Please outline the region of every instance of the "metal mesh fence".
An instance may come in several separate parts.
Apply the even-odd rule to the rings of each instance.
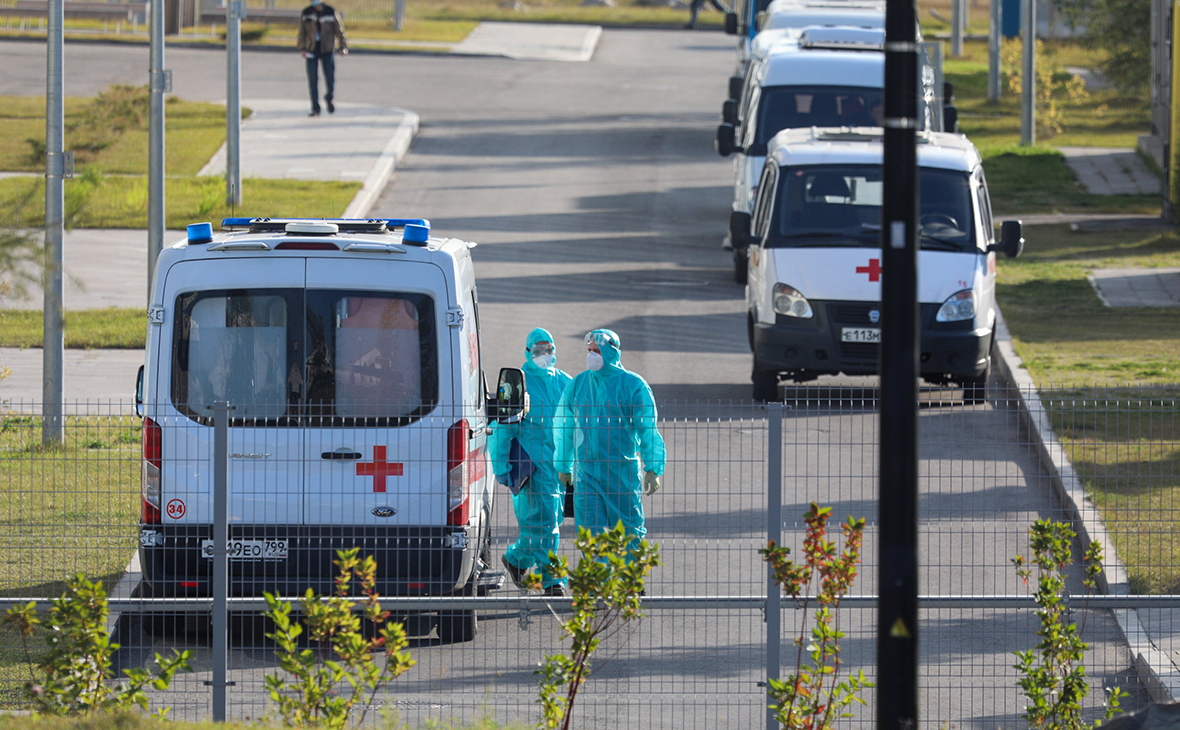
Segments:
[[[526,594],[502,576],[501,556],[521,535],[507,488],[491,483],[482,445],[449,454],[449,433],[462,414],[429,413],[399,420],[284,421],[281,414],[243,409],[230,416],[227,450],[230,598],[227,717],[253,719],[275,714],[263,677],[281,671],[256,599],[264,588],[292,597],[308,586],[330,591],[332,549],[357,545],[383,565],[385,606],[407,625],[416,666],[373,699],[370,718],[392,712],[411,725],[487,717],[530,725],[538,717],[536,669],[547,655],[568,647],[558,623],[567,602]],[[1111,593],[1128,592],[1138,611],[1083,600],[1079,572],[1071,574],[1071,618],[1084,628],[1091,719],[1100,713],[1103,686],[1131,691],[1123,706],[1135,708],[1148,700],[1135,664],[1143,658],[1125,636],[1130,616],[1164,654],[1172,651],[1172,605],[1147,602],[1174,591],[1175,390],[1043,388],[1039,395],[993,386],[987,404],[965,407],[954,389],[924,388],[920,412],[921,714],[923,725],[988,728],[1020,724],[1023,708],[1013,652],[1035,647],[1037,623],[1029,593],[1009,561],[1028,552],[1028,528],[1038,518],[1065,520],[1106,543]],[[643,618],[601,648],[575,714],[579,727],[703,728],[764,726],[767,666],[766,569],[757,552],[767,540],[771,419],[782,419],[781,540],[798,554],[804,535],[803,515],[811,501],[833,508],[833,529],[848,516],[866,518],[863,566],[840,618],[843,670],[875,675],[877,458],[878,423],[874,388],[787,387],[784,405],[661,403],[658,425],[668,452],[662,490],[641,500],[648,539],[659,544],[663,563],[648,579]],[[142,666],[169,648],[192,649],[195,668],[153,699],[183,720],[211,717],[215,638],[209,630],[214,427],[201,414],[157,417],[158,435],[146,430],[130,404],[69,403],[63,447],[42,448],[39,404],[10,402],[0,420],[0,512],[4,601],[43,600],[60,594],[65,580],[77,572],[105,582],[111,595],[118,667]],[[7,709],[20,708],[30,671],[17,636],[0,632],[0,696]],[[783,599],[779,651],[783,677],[793,671],[812,614]],[[144,434],[160,442],[157,513],[144,503]],[[456,482],[468,500],[465,528],[446,524]],[[574,520],[561,522],[558,553],[573,561]],[[851,722],[872,723],[872,690]],[[1029,419],[1053,424],[1046,442]],[[468,611],[475,611],[476,636],[466,638]],[[1071,479],[1087,496],[1070,498]],[[485,487],[493,498],[485,516]]]

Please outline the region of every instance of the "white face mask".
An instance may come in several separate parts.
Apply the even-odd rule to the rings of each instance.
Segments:
[[[603,358],[600,353],[589,351],[586,360],[588,369],[595,371],[600,371],[604,364]]]
[[[532,362],[538,367],[542,369],[548,369],[553,365],[554,359],[554,355],[550,353],[537,356],[532,358]]]

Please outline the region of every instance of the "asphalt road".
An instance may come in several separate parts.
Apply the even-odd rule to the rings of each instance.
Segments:
[[[730,164],[712,153],[711,136],[732,62],[732,44],[720,34],[607,30],[591,63],[573,64],[419,56],[352,55],[338,64],[339,100],[395,104],[420,113],[422,132],[373,213],[431,218],[435,231],[475,241],[485,369],[520,364],[525,333],[541,324],[555,332],[560,367],[582,370],[581,335],[595,327],[610,327],[621,334],[625,364],[649,379],[663,407],[670,462],[665,489],[647,502],[650,537],[662,545],[664,564],[652,578],[651,595],[751,595],[762,590],[764,574],[755,550],[765,541],[766,412],[752,406],[720,405],[750,397],[742,289],[731,282],[729,256],[720,249],[731,193]],[[1022,591],[1008,560],[1025,548],[1029,522],[1054,513],[1046,477],[1024,444],[1005,402],[970,408],[930,392],[922,412],[922,592],[933,594],[1014,594]],[[628,639],[608,642],[602,653],[613,657],[587,685],[579,727],[748,728],[760,726],[764,625],[759,611],[652,611]],[[812,499],[832,506],[836,521],[853,514],[869,521],[858,593],[875,593],[876,435],[872,380],[826,382],[829,390],[792,390],[784,425],[784,512],[787,543],[798,545],[801,514]],[[486,712],[505,720],[535,718],[533,668],[561,644],[552,616],[482,615],[480,636],[469,645],[440,647],[427,633],[412,648],[419,665],[375,703],[407,719],[467,717]],[[923,613],[922,723],[987,729],[1019,723],[1020,703],[1011,652],[1036,643],[1032,614],[980,609]],[[147,48],[68,46],[67,94],[92,94],[112,82],[143,83]],[[243,68],[244,96],[304,98],[302,66],[291,54],[247,53]],[[207,51],[168,51],[176,95],[213,101],[224,96],[222,55]],[[257,717],[269,709],[260,678],[276,664],[270,652],[237,644],[233,654],[232,715]],[[1086,638],[1096,647],[1086,666],[1098,682],[1122,678],[1131,663],[1111,622],[1099,613],[1089,619]],[[13,73],[0,87],[6,93],[44,93],[34,67],[44,50],[32,44],[0,44],[0,59]],[[845,661],[871,669],[874,641],[873,611],[852,610],[843,619]],[[181,717],[207,714],[203,672],[189,677],[164,701]],[[503,499],[497,510],[497,553],[512,537],[512,518]],[[791,638],[803,613],[785,611],[784,656],[794,665]],[[201,649],[197,665],[207,670],[208,651]]]

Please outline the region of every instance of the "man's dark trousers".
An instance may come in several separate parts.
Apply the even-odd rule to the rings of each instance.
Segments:
[[[318,76],[317,61],[322,64],[326,90],[325,101],[330,104],[334,98],[334,57],[332,53],[326,53],[314,52],[311,56],[305,59],[312,107],[313,112],[317,113],[321,110],[318,96]]]

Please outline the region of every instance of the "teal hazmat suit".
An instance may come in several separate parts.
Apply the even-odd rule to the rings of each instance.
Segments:
[[[666,455],[664,441],[657,429],[657,409],[651,389],[642,377],[622,367],[619,336],[611,330],[595,330],[587,335],[585,342],[598,344],[603,363],[599,370],[586,370],[575,377],[562,395],[555,420],[556,464],[559,473],[573,475],[575,523],[596,534],[611,528],[621,521],[636,544],[647,534],[641,496],[644,486],[644,472],[651,472],[653,482],[664,472]]]
[[[522,368],[530,401],[529,411],[518,424],[495,423],[488,440],[493,470],[501,484],[507,484],[510,469],[509,458],[511,440],[515,438],[534,464],[536,471],[520,492],[513,497],[513,505],[521,536],[505,551],[505,559],[523,572],[537,566],[542,578],[542,587],[547,588],[563,582],[554,579],[548,572],[549,552],[558,550],[559,526],[563,518],[564,488],[559,482],[554,464],[553,418],[562,392],[572,380],[571,376],[556,367],[556,345],[552,349],[552,362],[545,368],[534,362],[532,351],[536,343],[553,342],[552,335],[541,327],[530,332],[526,340],[526,357]]]

